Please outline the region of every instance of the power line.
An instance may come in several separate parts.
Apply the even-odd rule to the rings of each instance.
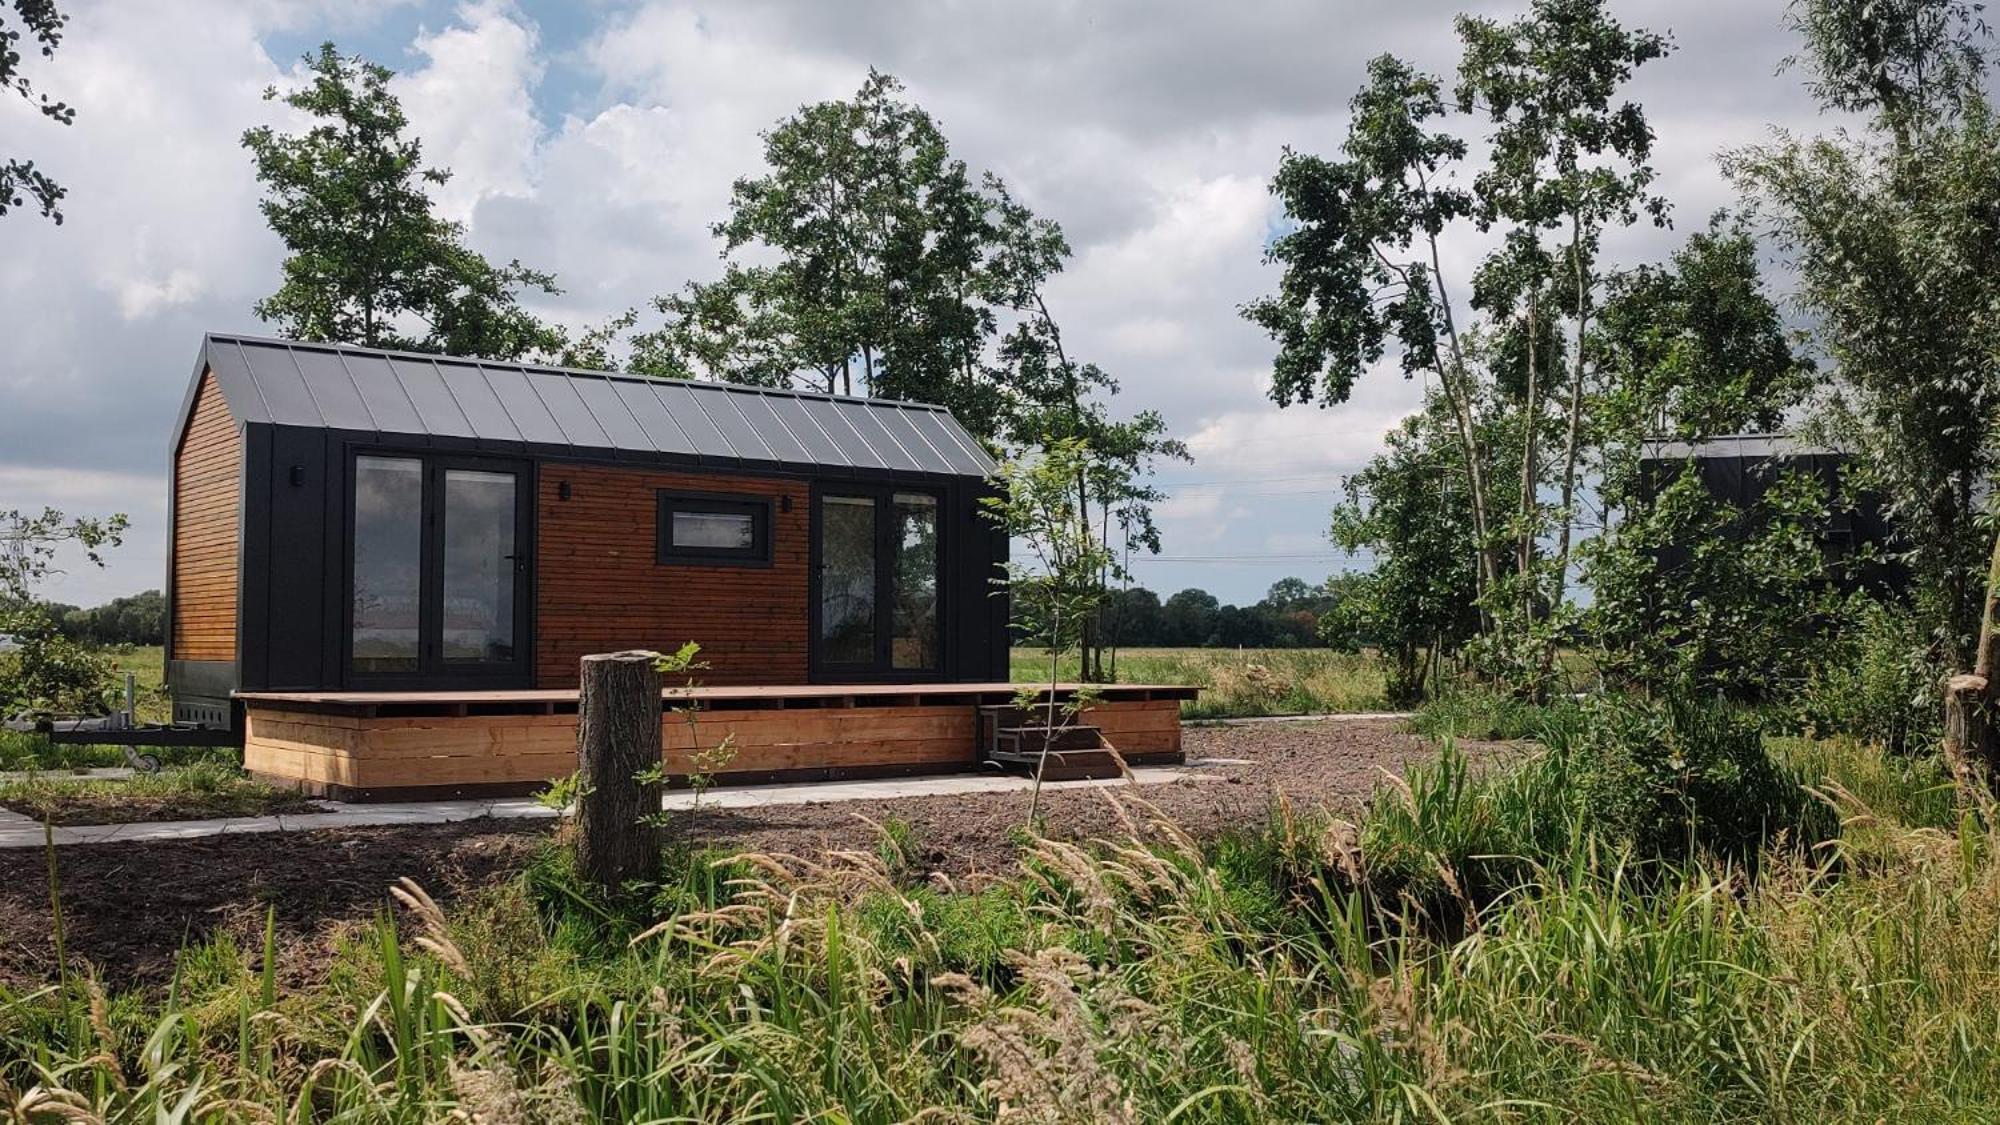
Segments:
[[[1373,552],[1359,552],[1355,554],[1292,553],[1218,555],[1135,555],[1130,562],[1209,563],[1249,563],[1293,561],[1298,562],[1335,562],[1372,560]]]
[[[1242,484],[1287,483],[1342,479],[1351,474],[1341,473],[1321,473],[1304,475],[1263,477],[1245,477],[1196,481],[1182,481],[1162,480],[1158,482],[1162,487],[1179,488],[1221,487]]]

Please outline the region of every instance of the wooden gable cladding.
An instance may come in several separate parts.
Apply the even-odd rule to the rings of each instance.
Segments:
[[[800,683],[807,680],[810,492],[806,481],[546,463],[540,469],[537,501],[535,622],[537,687],[574,687],[578,681],[581,656],[636,647],[670,651],[689,641],[699,642],[707,667],[697,677],[708,684]],[[662,490],[768,499],[771,504],[771,562],[769,567],[656,562],[657,495]]]
[[[243,438],[211,371],[203,373],[187,427],[174,456],[171,658],[185,661],[235,661],[237,654],[238,572],[243,454]]]

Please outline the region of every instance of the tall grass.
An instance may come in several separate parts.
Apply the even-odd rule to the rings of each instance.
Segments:
[[[1840,815],[1818,847],[1811,818],[1771,824],[1755,865],[1705,850],[1656,855],[1633,836],[1601,832],[1575,794],[1594,728],[1506,773],[1474,774],[1454,755],[1381,792],[1357,825],[1279,810],[1271,829],[1198,845],[1136,803],[1121,806],[1131,830],[1090,844],[1029,838],[1018,877],[976,892],[910,884],[891,847],[809,857],[680,855],[656,883],[606,903],[577,890],[559,858],[446,914],[414,885],[400,889],[398,914],[347,934],[322,989],[286,995],[272,987],[272,948],[246,953],[225,941],[191,950],[168,997],[105,996],[88,981],[0,999],[0,1102],[88,1119],[434,1120],[456,1110],[475,1120],[1541,1121],[1842,1121],[1983,1119],[2000,1100],[2000,836],[1977,816],[1939,807],[1928,775],[1883,767],[1864,747],[1785,747],[1779,764],[1826,793]]]
[[[1378,656],[1371,653],[1343,653],[1328,649],[1135,648],[1118,652],[1115,678],[1118,682],[1193,685],[1203,688],[1200,698],[1183,705],[1184,718],[1205,718],[1376,711],[1387,710],[1385,672]],[[1018,682],[1047,681],[1047,655],[1039,650],[1018,648],[1012,654],[1012,678]],[[1059,675],[1074,679],[1078,670],[1074,655],[1059,668]]]

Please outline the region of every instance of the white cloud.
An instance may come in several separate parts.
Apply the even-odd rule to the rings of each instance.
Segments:
[[[121,313],[127,320],[151,317],[165,309],[188,305],[198,299],[206,289],[200,276],[187,269],[172,269],[164,278],[154,279],[128,278],[118,281],[118,302]]]
[[[1448,69],[1455,51],[1448,23],[1462,3],[1361,6],[1287,0],[1252,6],[1118,0],[1092,5],[801,4],[776,0],[598,0],[537,21],[513,0],[74,0],[65,45],[36,80],[80,110],[72,129],[9,117],[8,141],[72,188],[62,228],[19,214],[0,220],[0,332],[11,348],[0,378],[0,508],[54,502],[91,510],[132,509],[134,536],[102,581],[110,594],[157,584],[165,446],[202,330],[260,330],[249,307],[276,284],[280,247],[264,228],[240,131],[284,114],[260,95],[293,64],[270,57],[274,37],[369,42],[390,66],[428,161],[455,171],[436,198],[484,253],[554,271],[567,292],[544,309],[574,325],[597,320],[718,269],[709,225],[723,216],[733,178],[758,171],[762,131],[803,103],[851,93],[872,65],[901,77],[973,167],[998,172],[1032,208],[1063,223],[1076,255],[1050,294],[1072,352],[1109,370],[1123,385],[1114,410],[1159,409],[1198,456],[1161,479],[1235,483],[1181,490],[1160,510],[1169,555],[1315,551],[1337,480],[1380,448],[1382,432],[1415,405],[1419,388],[1388,368],[1367,373],[1346,405],[1277,409],[1266,397],[1271,344],[1234,311],[1276,284],[1260,253],[1274,210],[1265,185],[1283,145],[1332,153],[1366,58],[1390,50]],[[1620,260],[1657,259],[1731,195],[1709,159],[1717,149],[1760,139],[1767,121],[1814,128],[1796,80],[1771,76],[1789,46],[1777,4],[1691,7],[1666,0],[1623,0],[1626,22],[1674,28],[1682,51],[1646,68],[1635,85],[1657,131],[1661,188],[1676,201],[1678,233],[1639,229],[1607,241]],[[1261,567],[1149,565],[1143,576],[1164,590],[1200,583],[1229,598],[1255,597],[1273,578],[1314,568],[1285,560]],[[1477,239],[1453,238],[1444,264],[1461,281],[1481,248]]]
[[[542,128],[534,113],[533,92],[543,73],[535,29],[505,0],[478,0],[457,7],[452,25],[438,30],[425,29],[417,35],[413,49],[426,60],[422,66],[398,78],[394,88],[424,138],[427,163],[452,170],[452,180],[430,191],[442,215],[468,221],[481,198],[502,194],[526,194],[530,189]]]

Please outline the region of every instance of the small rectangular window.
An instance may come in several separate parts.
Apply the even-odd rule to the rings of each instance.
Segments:
[[[763,498],[661,491],[658,495],[658,563],[768,565],[771,560],[770,537],[770,501]]]

